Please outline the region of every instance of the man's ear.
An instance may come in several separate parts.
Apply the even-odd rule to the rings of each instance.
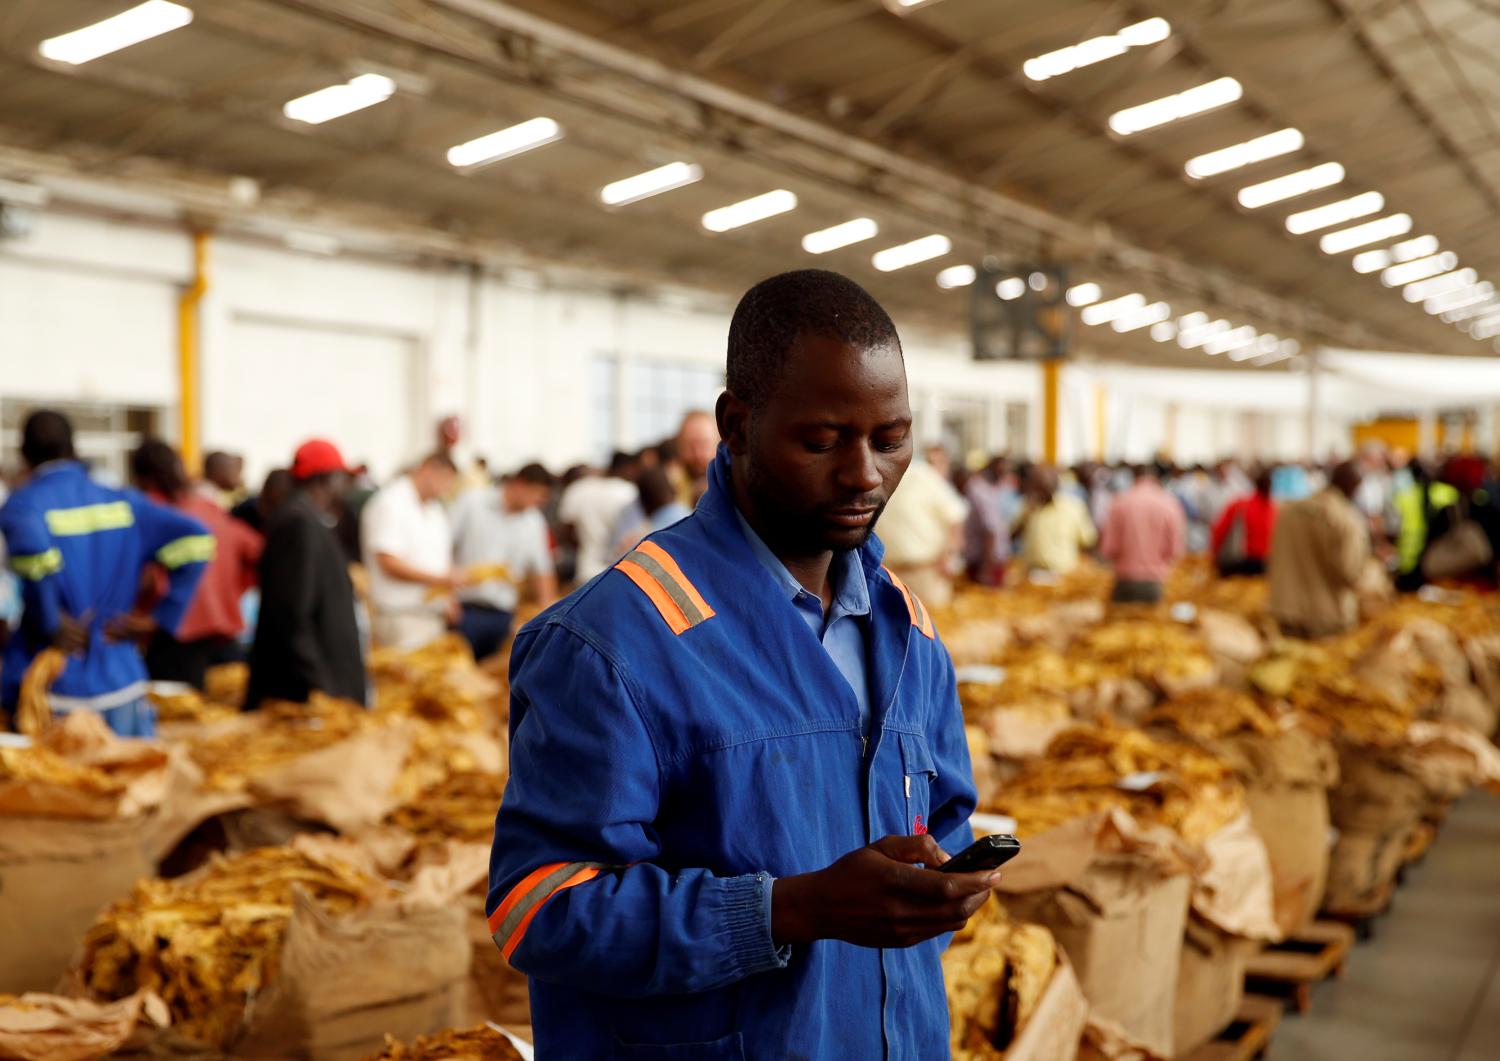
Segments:
[[[720,436],[728,448],[732,456],[740,456],[748,451],[748,437],[750,410],[748,404],[729,390],[724,390],[717,400],[715,415]]]

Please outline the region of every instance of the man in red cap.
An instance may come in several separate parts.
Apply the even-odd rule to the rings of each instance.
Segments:
[[[250,659],[250,676],[245,705],[248,710],[271,698],[304,703],[313,691],[365,703],[365,672],[355,610],[355,600],[344,554],[333,530],[348,486],[349,471],[338,448],[325,439],[313,439],[297,448],[290,471],[293,481],[292,497],[272,515],[260,564],[261,600],[259,618]]]

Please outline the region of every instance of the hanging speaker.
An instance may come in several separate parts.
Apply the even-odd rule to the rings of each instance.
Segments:
[[[1072,313],[1066,301],[1067,273],[1066,267],[1054,265],[1021,265],[1004,267],[988,262],[978,268],[975,281],[971,286],[971,333],[975,360],[1043,360],[1066,357],[1068,350]]]

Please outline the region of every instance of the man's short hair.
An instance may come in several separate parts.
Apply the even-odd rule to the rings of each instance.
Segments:
[[[439,451],[430,454],[422,459],[419,466],[428,467],[435,467],[444,469],[451,473],[457,473],[458,469],[451,456],[443,452]]]
[[[550,488],[553,484],[553,478],[550,472],[540,463],[532,462],[523,466],[513,474],[512,480],[532,485]]]
[[[188,489],[188,481],[181,459],[176,450],[163,440],[155,437],[148,437],[131,453],[130,464],[132,474],[135,479],[158,491],[168,499],[175,501]]]
[[[72,425],[65,415],[55,410],[41,408],[31,413],[23,423],[21,453],[28,466],[34,468],[53,460],[70,459],[75,457]]]
[[[790,350],[801,335],[825,336],[863,350],[890,348],[900,355],[900,341],[890,316],[866,290],[845,276],[826,270],[808,269],[783,273],[757,283],[742,297],[733,315],[729,331],[726,367],[727,389],[754,408],[762,407],[778,390]]]

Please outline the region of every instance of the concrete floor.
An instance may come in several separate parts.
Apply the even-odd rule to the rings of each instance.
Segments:
[[[1343,978],[1316,986],[1309,1014],[1298,1016],[1289,1008],[1271,1043],[1269,1061],[1495,1061],[1500,1058],[1500,797],[1477,791],[1455,807],[1423,864],[1412,868],[1388,915],[1376,922],[1373,939],[1356,945]]]

